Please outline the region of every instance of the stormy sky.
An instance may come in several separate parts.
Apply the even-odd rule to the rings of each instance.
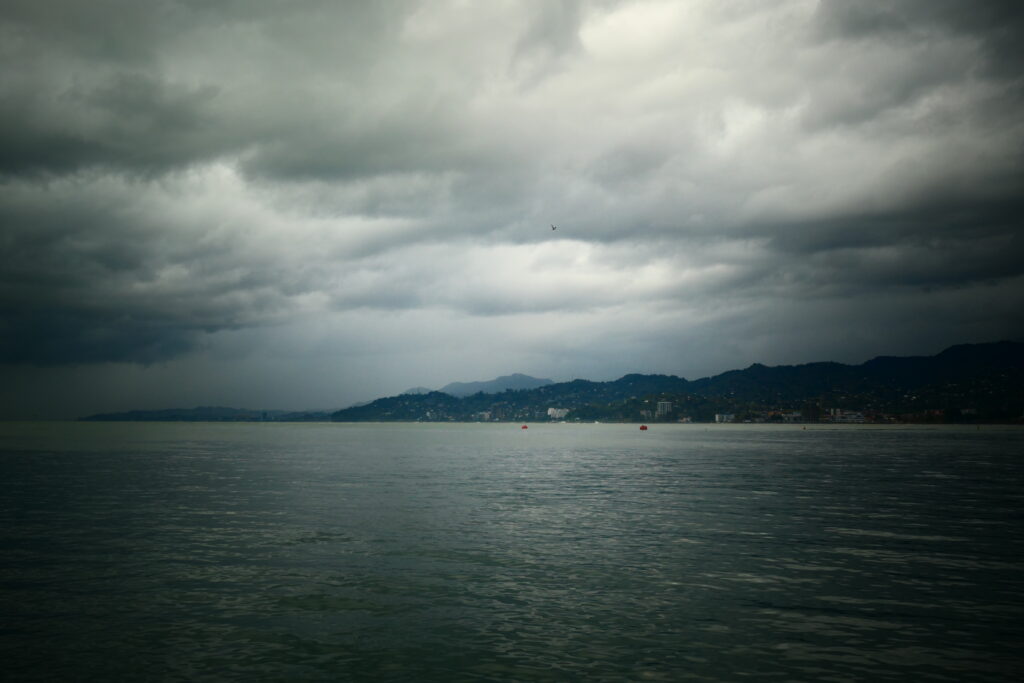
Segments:
[[[292,409],[335,408],[404,390],[519,372],[555,379],[613,379],[628,372],[666,373],[695,378],[758,362],[775,364],[935,353],[952,344],[1024,338],[1024,3],[953,0],[841,1],[789,0],[407,2],[127,0],[5,0],[0,9],[0,408],[3,417],[74,417],[101,411],[203,405]]]

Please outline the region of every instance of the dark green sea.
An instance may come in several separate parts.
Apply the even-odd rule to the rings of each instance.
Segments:
[[[314,424],[6,423],[0,427],[0,672],[5,680],[110,681],[651,681],[1011,681],[1024,669],[1024,428],[908,428],[691,425],[537,425]]]

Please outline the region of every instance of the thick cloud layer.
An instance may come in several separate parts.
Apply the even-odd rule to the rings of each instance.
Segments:
[[[1024,241],[1020,217],[1024,202],[1024,12],[1016,2],[573,2],[107,2],[5,2],[0,14],[0,198],[0,358],[6,414],[65,415],[108,409],[219,402],[256,407],[331,407],[405,389],[521,371],[542,376],[608,378],[630,371],[703,375],[754,362],[859,361],[880,353],[932,353],[951,343],[1024,337]]]

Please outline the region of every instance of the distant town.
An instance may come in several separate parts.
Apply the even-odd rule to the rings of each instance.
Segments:
[[[959,345],[929,357],[879,357],[857,366],[828,362],[769,367],[760,364],[693,381],[671,375],[631,374],[610,382],[579,380],[558,383],[517,373],[485,382],[453,383],[437,391],[419,387],[404,393],[336,411],[261,411],[213,407],[99,414],[81,419],[95,421],[282,421],[537,422],[791,423],[883,424],[890,423],[1024,423],[1024,343],[1004,342]]]

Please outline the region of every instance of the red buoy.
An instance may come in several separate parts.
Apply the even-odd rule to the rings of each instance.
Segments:
[[[647,425],[641,425],[640,428],[640,430],[644,431],[648,430],[648,429]]]
[[[525,425],[522,425],[521,429],[528,429],[528,426],[524,424]]]

